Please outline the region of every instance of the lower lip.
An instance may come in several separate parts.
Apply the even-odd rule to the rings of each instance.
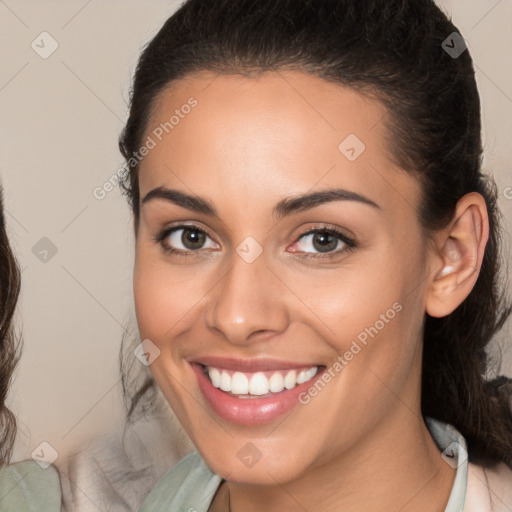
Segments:
[[[265,424],[287,413],[300,403],[298,398],[300,394],[308,389],[313,381],[322,373],[325,368],[320,366],[316,375],[310,380],[298,385],[290,390],[285,390],[265,398],[237,398],[222,391],[214,386],[204,372],[203,367],[197,364],[191,364],[193,369],[197,376],[200,389],[214,412],[227,421],[248,426]]]

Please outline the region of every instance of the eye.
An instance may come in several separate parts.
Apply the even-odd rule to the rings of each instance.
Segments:
[[[190,255],[191,252],[195,252],[200,249],[218,248],[218,246],[209,236],[205,231],[197,226],[191,225],[183,225],[165,230],[156,237],[155,241],[159,243],[166,252],[173,253],[182,253],[182,255]]]
[[[305,258],[326,258],[338,256],[342,253],[347,252],[356,247],[356,243],[340,231],[333,228],[321,227],[307,231],[301,235],[291,248],[292,253],[305,253]],[[191,256],[203,249],[218,249],[219,245],[213,241],[206,231],[195,225],[182,225],[164,230],[154,238],[155,242],[160,244],[165,253],[173,253],[179,256]]]
[[[302,234],[292,247],[292,252],[297,252],[312,253],[308,257],[333,257],[339,255],[340,253],[349,251],[356,247],[356,243],[341,232],[333,228],[328,228],[324,227],[314,229]]]

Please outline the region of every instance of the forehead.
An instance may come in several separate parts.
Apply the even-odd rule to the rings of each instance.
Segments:
[[[385,121],[388,113],[383,105],[350,88],[296,71],[275,71],[252,77],[237,75],[219,75],[203,72],[179,80],[159,94],[154,101],[144,140],[151,139],[154,146],[144,158],[140,167],[140,182],[141,195],[155,187],[181,185],[207,194],[221,186],[225,197],[248,193],[255,200],[262,193],[268,198],[303,193],[315,187],[339,186],[372,194],[374,199],[386,199],[402,188],[402,194],[416,194],[414,180],[395,166],[389,157]]]

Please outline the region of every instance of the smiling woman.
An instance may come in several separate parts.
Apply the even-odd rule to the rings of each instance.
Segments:
[[[189,0],[170,18],[142,54],[135,77],[129,118],[119,144],[128,163],[152,133],[193,96],[198,104],[135,165],[128,168],[122,182],[133,211],[136,242],[134,294],[139,335],[154,352],[150,366],[152,377],[133,396],[131,412],[143,403],[156,382],[197,449],[162,478],[144,503],[142,510],[250,511],[259,510],[358,511],[362,510],[441,511],[495,510],[512,505],[512,418],[509,381],[504,377],[488,380],[486,346],[510,313],[505,290],[498,287],[500,272],[500,226],[493,179],[482,175],[479,101],[471,58],[456,28],[431,0],[258,0]]]

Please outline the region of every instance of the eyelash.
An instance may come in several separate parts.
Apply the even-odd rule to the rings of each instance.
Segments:
[[[319,226],[321,227],[315,227],[300,234],[294,241],[292,245],[301,240],[302,238],[312,234],[328,234],[333,235],[338,239],[345,244],[344,248],[334,251],[326,253],[300,253],[302,258],[311,259],[333,259],[343,253],[348,253],[355,249],[357,245],[355,241],[349,238],[343,233],[335,228],[331,227]],[[171,227],[162,231],[153,238],[155,243],[159,243],[166,254],[174,254],[180,257],[190,257],[195,255],[200,249],[196,250],[189,250],[185,251],[166,246],[163,241],[175,231],[188,228],[188,229],[202,233],[211,238],[205,230],[193,224],[189,225],[188,224]]]

